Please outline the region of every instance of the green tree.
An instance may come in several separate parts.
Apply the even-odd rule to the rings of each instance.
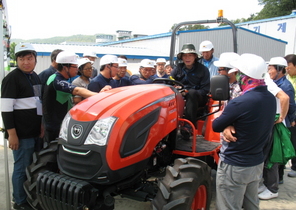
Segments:
[[[198,24],[193,24],[195,25],[186,25],[179,28],[179,31],[184,31],[193,30],[204,29],[208,29],[209,27],[210,26],[206,26]],[[170,32],[172,32],[174,28],[177,24],[176,22],[172,27],[171,26]]]
[[[14,61],[15,61],[16,57],[15,59],[15,49],[16,43],[14,42],[13,41],[10,45],[10,59]]]
[[[258,0],[259,4],[260,5],[264,5],[263,9],[258,13],[254,19],[255,20],[257,20],[269,18],[283,16],[291,14],[292,10],[295,9],[296,9],[296,0]]]

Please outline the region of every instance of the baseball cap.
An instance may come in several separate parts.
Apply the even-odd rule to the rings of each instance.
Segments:
[[[211,42],[207,40],[202,42],[201,42],[199,50],[200,52],[204,52],[212,50],[214,47],[212,43],[213,42]]]

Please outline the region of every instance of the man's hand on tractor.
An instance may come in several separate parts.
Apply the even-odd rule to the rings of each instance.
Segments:
[[[109,85],[107,85],[103,87],[100,92],[104,92],[112,89],[113,88]]]
[[[235,130],[233,126],[229,126],[225,128],[223,132],[223,137],[224,141],[229,142],[236,142],[237,140],[237,138],[233,136],[235,134]]]

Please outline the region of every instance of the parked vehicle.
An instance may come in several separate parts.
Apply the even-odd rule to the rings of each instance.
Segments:
[[[81,102],[72,108],[65,117],[62,124],[59,138],[53,141],[38,153],[34,153],[33,164],[27,168],[27,180],[24,186],[28,196],[28,202],[36,209],[50,210],[54,209],[105,210],[114,209],[114,196],[118,195],[140,201],[151,201],[154,209],[179,209],[186,210],[209,209],[211,200],[211,169],[219,159],[218,154],[220,146],[220,134],[213,132],[211,125],[213,120],[222,108],[221,101],[229,99],[229,86],[227,77],[219,75],[211,78],[211,91],[207,105],[201,110],[196,130],[191,122],[183,118],[183,112],[185,103],[181,93],[183,84],[169,79],[157,79],[155,84],[120,87],[100,93]],[[187,122],[193,129],[193,137],[190,141],[182,139],[180,132],[180,127]],[[181,89],[176,89],[179,85]]]

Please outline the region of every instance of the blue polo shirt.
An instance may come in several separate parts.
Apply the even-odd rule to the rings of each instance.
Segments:
[[[232,125],[234,126],[236,133],[237,141],[229,143],[225,141],[222,142],[222,146],[220,152],[220,157],[222,161],[230,165],[245,167],[249,167],[261,164],[264,160],[264,147],[270,138],[275,119],[276,109],[276,101],[274,96],[268,91],[266,86],[259,86],[247,92],[243,95],[229,101],[229,102],[220,116],[213,121],[213,130],[216,132],[222,132],[227,126]]]
[[[109,85],[113,88],[116,88],[117,87],[115,82],[112,78],[108,79],[106,78],[101,74],[98,75],[94,78],[93,78],[88,86],[88,90],[95,92],[100,92],[102,88],[103,88],[107,85]]]

